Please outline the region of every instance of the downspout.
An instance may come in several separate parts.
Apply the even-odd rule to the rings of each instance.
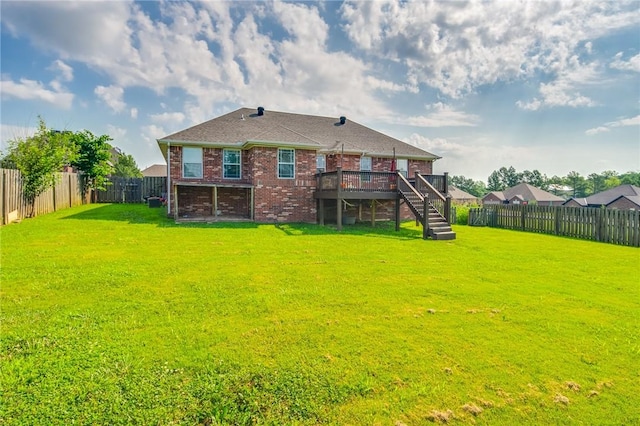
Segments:
[[[170,142],[168,142],[167,155],[167,197],[168,215],[172,214],[171,213],[171,175],[170,160],[171,156],[170,147]]]

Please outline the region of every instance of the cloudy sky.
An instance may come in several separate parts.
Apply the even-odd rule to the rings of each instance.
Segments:
[[[638,1],[525,1],[471,2],[449,1],[245,2],[1,1],[1,136],[4,148],[8,139],[30,134],[40,114],[52,128],[111,134],[115,145],[134,156],[141,168],[163,161],[155,139],[243,106],[337,117],[342,115],[443,157],[434,167],[436,173],[447,172],[485,181],[492,171],[502,166],[514,166],[518,171],[537,169],[550,176],[576,171],[584,175],[605,170],[640,171],[640,7]]]

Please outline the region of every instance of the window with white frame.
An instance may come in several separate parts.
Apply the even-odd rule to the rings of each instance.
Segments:
[[[360,171],[365,172],[371,172],[372,170],[372,158],[370,157],[362,156],[360,159]],[[371,178],[371,177],[370,173],[364,173],[361,175],[362,181],[366,182],[370,182]]]
[[[295,149],[286,149],[282,148],[278,150],[278,178],[287,179],[291,179],[295,178]]]
[[[183,177],[188,178],[203,178],[203,163],[202,148],[198,147],[183,147],[182,158],[183,173]]]
[[[402,173],[406,178],[408,175],[408,160],[406,159],[397,159],[396,163],[396,167],[397,171],[402,172]]]
[[[316,158],[317,167],[317,173],[325,172],[326,170],[326,156],[323,154],[318,154]]]
[[[223,177],[227,179],[241,179],[241,151],[234,149],[223,149]]]

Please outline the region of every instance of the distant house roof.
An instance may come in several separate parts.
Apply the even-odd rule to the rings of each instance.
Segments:
[[[468,193],[454,186],[449,186],[449,193],[454,200],[476,200],[479,198],[476,196]]]
[[[625,184],[594,194],[586,198],[587,205],[592,206],[597,206],[606,205],[617,199],[622,196],[632,197],[636,196],[640,196],[640,187],[634,186],[636,185]]]
[[[585,198],[570,198],[563,203],[563,205],[568,205],[577,204],[580,206],[585,207],[589,204],[587,204],[587,199]]]
[[[341,152],[371,156],[390,157],[394,154],[401,158],[407,158],[433,160],[441,158],[433,154],[345,118],[344,122],[339,118],[270,111],[266,111],[260,116],[255,109],[242,108],[157,140],[165,157],[167,144],[188,145],[207,145],[217,147],[232,147],[241,148],[259,145],[289,146],[316,150],[320,152]]]
[[[150,166],[143,170],[142,171],[143,176],[146,177],[166,177],[167,175],[167,166],[164,164],[155,164],[151,166]]]
[[[538,203],[555,203],[559,204],[565,200],[560,197],[526,183],[521,183],[513,187],[508,188],[503,191],[494,191],[486,195],[483,200],[492,194],[500,200],[508,200],[517,199],[521,201],[535,201]]]

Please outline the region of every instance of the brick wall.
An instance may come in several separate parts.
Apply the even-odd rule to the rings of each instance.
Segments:
[[[280,179],[277,174],[278,164],[278,148],[264,147],[253,147],[249,154],[252,164],[250,172],[255,189],[254,212],[256,222],[316,222],[316,203],[313,197],[316,183],[314,176],[316,169],[316,155],[315,151],[296,149],[295,154],[296,161],[295,166],[295,179]]]
[[[360,171],[360,155],[347,155],[346,153],[342,159],[340,154],[332,155],[330,154],[326,156],[326,171],[335,171],[342,163],[342,169],[350,171]],[[422,174],[432,174],[432,168],[433,162],[425,160],[408,160],[409,176],[413,176],[416,171],[418,171]],[[391,171],[392,158],[372,157],[372,171],[379,172],[387,172]]]

